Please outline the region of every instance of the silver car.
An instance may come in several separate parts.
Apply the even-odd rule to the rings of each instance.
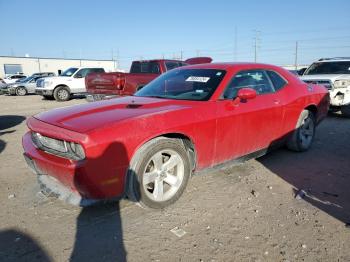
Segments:
[[[9,84],[7,86],[7,92],[5,89],[5,93],[9,93],[7,94],[14,95],[23,96],[27,94],[35,94],[36,81],[40,78],[42,78],[42,76],[32,76],[25,78],[15,83]]]

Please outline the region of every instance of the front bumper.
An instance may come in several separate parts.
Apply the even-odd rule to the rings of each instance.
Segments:
[[[87,156],[84,160],[77,161],[57,156],[41,150],[34,146],[30,130],[23,137],[22,142],[24,150],[24,155],[28,165],[35,174],[37,174],[40,182],[42,184],[61,199],[69,203],[82,206],[101,201],[118,198],[124,195],[126,173],[127,171],[127,166],[118,164],[118,162],[114,160],[115,152],[111,150],[111,154],[100,156],[99,148],[104,152],[104,146],[93,149],[100,157],[91,157]],[[30,118],[27,122],[30,129],[43,134],[65,140],[88,141],[91,139],[85,135],[45,123],[34,118]]]
[[[45,89],[35,89],[35,92],[36,94],[44,96],[44,95],[51,96],[53,95],[53,90]]]
[[[350,87],[346,87],[348,88],[342,88],[334,89],[329,92],[330,94],[330,100],[331,98],[330,105],[333,107],[339,107],[343,106],[348,105],[350,104]]]

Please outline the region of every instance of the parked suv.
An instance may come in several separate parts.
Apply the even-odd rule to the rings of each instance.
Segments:
[[[35,90],[36,94],[42,95],[44,97],[49,99],[53,97],[57,101],[65,101],[69,100],[72,94],[82,94],[86,93],[85,78],[88,74],[93,73],[103,73],[106,71],[102,68],[73,67],[66,70],[62,74],[57,77],[48,77],[41,79],[37,80],[37,85]]]
[[[350,117],[350,57],[338,57],[334,58],[323,58],[313,63],[304,73],[301,77],[302,80],[307,83],[318,84],[324,85],[329,91],[331,100],[330,103],[330,109],[333,111],[341,111],[344,116]]]

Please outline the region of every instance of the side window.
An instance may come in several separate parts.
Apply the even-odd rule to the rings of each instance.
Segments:
[[[263,70],[247,70],[239,72],[235,75],[226,89],[223,95],[223,99],[232,99],[237,96],[238,91],[243,88],[251,88],[257,91],[257,95],[262,94],[271,93],[275,91],[265,71]]]
[[[104,73],[104,69],[100,68],[95,68],[91,69],[92,70],[88,73]]]
[[[133,62],[130,70],[130,73],[141,73],[141,63],[139,62]]]
[[[170,70],[178,67],[181,66],[179,62],[170,61],[166,61],[165,63],[167,71],[168,71]]]
[[[86,75],[92,72],[92,69],[88,68],[84,68],[84,69],[79,70],[74,77],[77,78],[81,78],[79,77],[83,78],[87,76]]]
[[[283,88],[287,83],[287,81],[282,78],[279,74],[273,71],[266,71],[270,79],[274,86],[274,89],[277,91]]]

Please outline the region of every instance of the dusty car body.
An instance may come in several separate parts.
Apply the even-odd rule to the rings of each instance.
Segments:
[[[7,89],[8,90],[4,91],[11,95],[14,95],[23,96],[27,94],[35,94],[36,82],[39,79],[43,77],[41,76],[32,76],[22,79],[15,83],[9,84],[7,85]]]
[[[342,114],[347,117],[350,117],[350,57],[337,57],[333,58],[323,58],[315,62],[307,69],[306,69],[301,78],[304,82],[308,83],[312,83],[316,84],[323,85],[327,88],[330,94],[330,110],[335,111],[341,111]]]
[[[71,203],[83,205],[89,200],[109,199],[127,194],[130,198],[152,208],[161,208],[175,202],[181,195],[191,174],[226,164],[235,159],[247,156],[254,157],[265,153],[271,147],[285,142],[290,149],[297,151],[305,151],[311,146],[316,126],[326,115],[329,107],[329,94],[323,86],[308,85],[286,70],[272,65],[245,63],[224,63],[187,66],[169,71],[147,85],[133,96],[130,96],[54,110],[39,114],[28,119],[27,124],[30,130],[23,137],[24,156],[32,170],[39,175],[39,179],[43,185],[61,195],[67,194],[63,199]]]

